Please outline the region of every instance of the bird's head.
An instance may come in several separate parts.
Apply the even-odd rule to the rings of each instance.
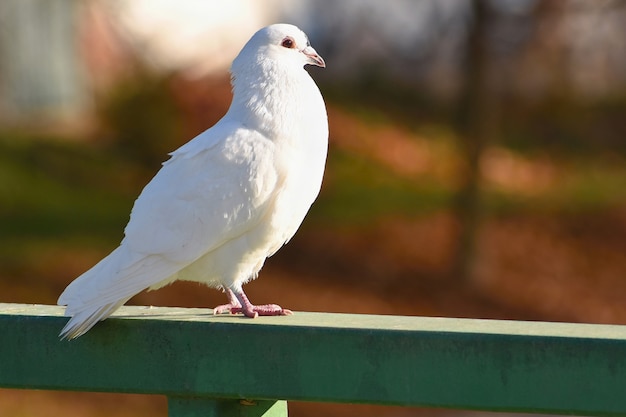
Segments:
[[[240,65],[246,66],[259,59],[268,59],[283,63],[286,65],[290,64],[302,67],[307,64],[325,67],[325,62],[310,44],[305,33],[295,26],[288,24],[274,24],[261,29],[255,33],[242,50],[233,63],[233,69]]]

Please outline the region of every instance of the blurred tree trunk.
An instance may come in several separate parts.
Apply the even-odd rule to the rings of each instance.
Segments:
[[[492,57],[489,50],[489,28],[494,17],[487,0],[472,0],[472,18],[468,30],[464,71],[465,77],[457,108],[457,126],[463,154],[464,164],[460,173],[460,184],[455,203],[456,216],[458,220],[457,245],[452,264],[451,273],[453,279],[464,284],[472,284],[477,235],[482,212],[480,159],[497,123],[497,108],[494,89],[490,78]]]

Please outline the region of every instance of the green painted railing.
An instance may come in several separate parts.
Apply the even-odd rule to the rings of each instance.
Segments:
[[[297,312],[294,316],[248,319],[236,316],[214,316],[206,309],[126,307],[82,337],[73,341],[60,341],[57,334],[66,321],[59,306],[0,304],[0,387],[155,394],[168,396],[169,416],[287,416],[287,400],[380,404],[586,415],[626,415],[626,326],[314,313]]]

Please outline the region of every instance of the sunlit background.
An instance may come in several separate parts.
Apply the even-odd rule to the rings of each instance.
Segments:
[[[276,302],[295,310],[626,324],[626,2],[589,0],[388,0],[317,1],[87,0],[1,0],[0,15],[0,302],[53,304],[65,286],[118,245],[135,197],[171,151],[215,123],[230,103],[228,65],[245,42],[259,27],[282,21],[300,25],[327,63],[327,69],[310,68],[327,102],[330,126],[329,158],[322,192],[296,237],[265,265],[258,280],[245,287],[255,303]],[[0,390],[0,416],[166,416],[164,397]],[[478,415],[470,412],[290,403],[291,416],[375,416]],[[225,302],[223,293],[179,282],[162,290],[138,295],[130,303],[209,307]]]

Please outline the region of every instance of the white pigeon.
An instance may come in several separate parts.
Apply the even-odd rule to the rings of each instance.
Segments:
[[[242,290],[243,284],[256,277],[266,258],[273,254],[294,235],[320,190],[328,146],[328,123],[324,101],[316,84],[303,67],[308,64],[325,67],[325,62],[311,46],[305,34],[292,24],[275,24],[259,30],[247,43],[232,63],[231,74],[233,97],[229,111],[214,126],[170,154],[170,158],[143,190],[135,202],[122,242],[113,252],[71,283],[60,296],[58,304],[67,306],[65,315],[71,317],[59,337],[71,339],[82,335],[144,289],[157,289],[176,280],[196,281],[226,291],[230,303],[215,308],[214,313],[240,312],[249,317],[260,315],[286,315],[292,312],[274,304],[254,306]]]

